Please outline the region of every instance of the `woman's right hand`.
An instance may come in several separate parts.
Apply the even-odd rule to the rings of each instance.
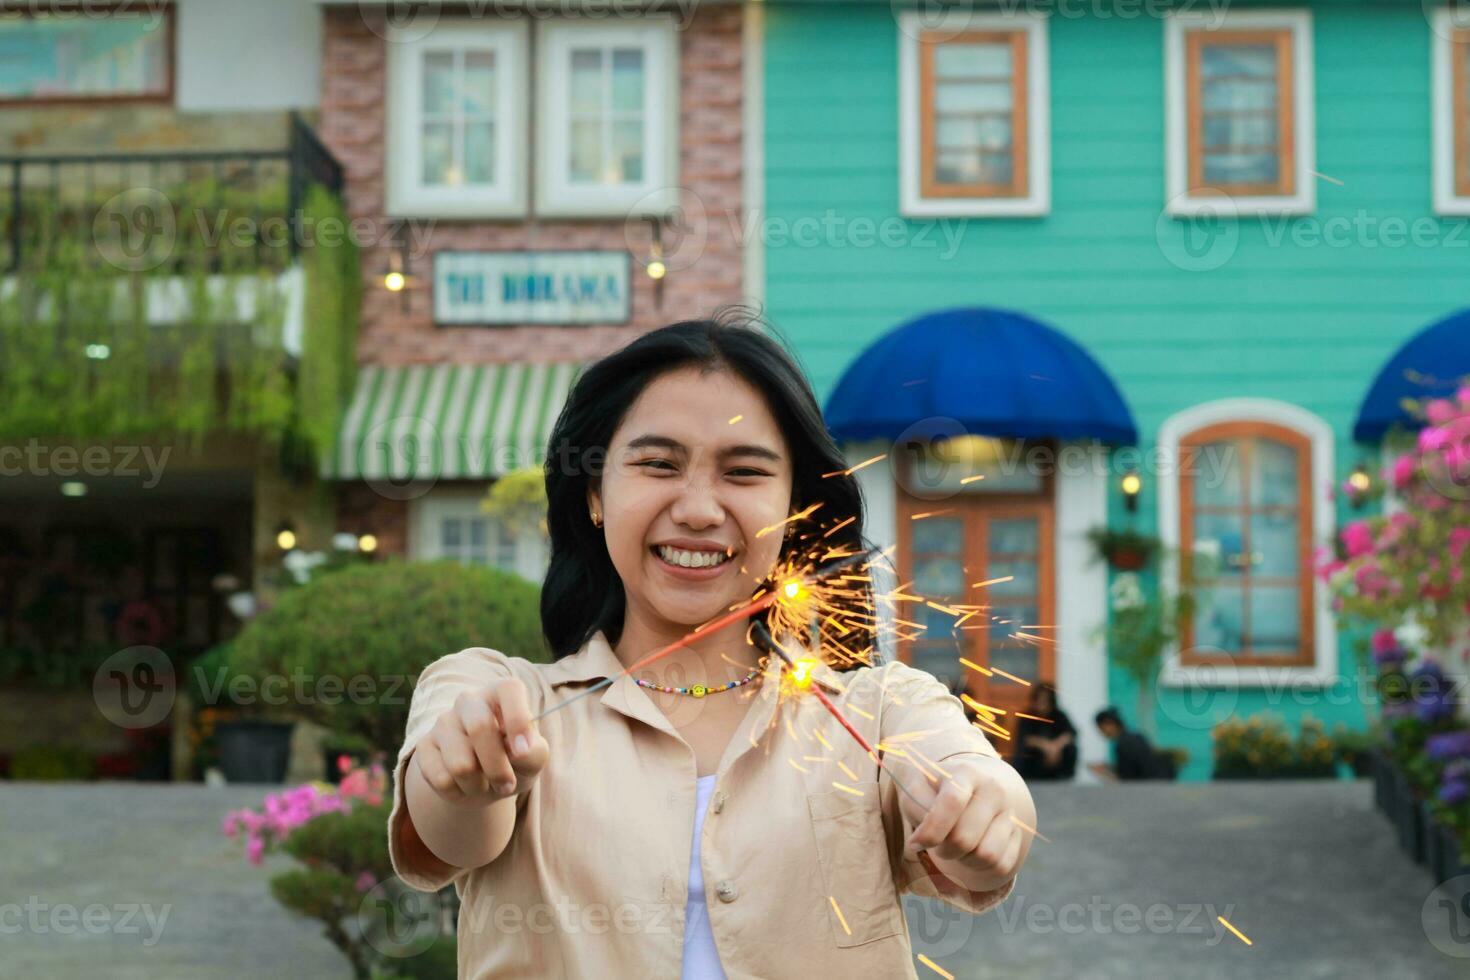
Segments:
[[[528,790],[548,760],[549,748],[532,721],[527,690],[521,680],[508,677],[478,691],[462,693],[450,709],[441,714],[434,725],[414,750],[413,758],[426,782],[445,802],[464,807],[482,807]]]

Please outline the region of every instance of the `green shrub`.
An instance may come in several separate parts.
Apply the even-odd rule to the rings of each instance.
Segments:
[[[1230,718],[1213,729],[1214,779],[1331,778],[1336,773],[1336,750],[1322,723],[1311,717],[1304,718],[1294,740],[1281,717],[1263,711],[1244,720]]]
[[[93,775],[93,761],[83,750],[67,746],[35,745],[17,751],[11,762],[11,778],[15,780],[56,781],[85,780]]]
[[[542,663],[548,658],[540,630],[538,588],[510,572],[451,563],[387,561],[341,569],[284,593],[275,606],[255,619],[234,639],[229,672],[251,676],[272,701],[283,691],[286,710],[322,724],[338,734],[361,736],[383,751],[392,751],[402,739],[413,685],[423,669],[439,657],[472,646],[485,646]]]

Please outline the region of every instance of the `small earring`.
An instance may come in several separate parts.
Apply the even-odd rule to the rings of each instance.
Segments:
[[[602,522],[601,515],[594,511],[591,515],[592,524],[597,527],[602,527]]]

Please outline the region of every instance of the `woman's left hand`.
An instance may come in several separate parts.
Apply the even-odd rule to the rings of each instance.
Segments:
[[[938,870],[953,881],[976,892],[998,889],[1015,876],[1029,852],[1031,834],[1016,821],[1035,828],[1036,814],[1030,794],[1015,768],[999,758],[978,755],[951,756],[939,764],[947,775],[939,775],[937,784],[907,767],[901,778],[920,803],[900,792],[899,805],[914,829],[906,844],[909,856],[925,850]]]

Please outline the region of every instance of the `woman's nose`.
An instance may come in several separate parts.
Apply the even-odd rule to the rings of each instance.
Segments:
[[[671,511],[671,517],[678,523],[697,529],[719,525],[724,519],[724,509],[712,487],[691,482],[680,491]]]

